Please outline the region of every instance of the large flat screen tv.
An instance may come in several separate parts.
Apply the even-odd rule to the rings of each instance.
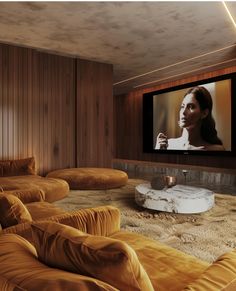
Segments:
[[[207,155],[214,154],[233,155],[236,151],[236,120],[236,112],[235,108],[236,90],[236,74],[231,74],[195,82],[174,87],[148,93],[143,95],[143,148],[144,152],[191,154],[198,154]]]

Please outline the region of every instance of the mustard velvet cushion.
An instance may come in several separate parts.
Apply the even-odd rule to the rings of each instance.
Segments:
[[[123,171],[107,168],[69,168],[67,169],[63,169],[50,172],[47,176],[48,177],[56,178],[60,178],[68,182],[70,189],[77,190],[99,190],[117,188],[126,185],[128,178],[127,174]]]
[[[90,290],[103,291],[118,291],[118,290],[107,284],[98,280],[80,275],[71,273],[61,270],[51,268],[40,262],[38,259],[37,253],[34,247],[25,239],[15,234],[4,234],[0,236],[0,275],[6,278],[16,285],[29,291],[86,291]],[[11,291],[7,289],[6,291]]]
[[[44,192],[45,196],[45,201],[49,202],[53,202],[59,200],[63,198],[69,194],[69,186],[67,182],[61,179],[49,178],[42,177],[37,175],[25,175],[21,176],[1,177],[0,178],[0,184],[2,188],[4,191],[27,190],[32,190],[33,193],[37,188],[37,190],[41,190]]]
[[[1,193],[0,196],[0,223],[3,229],[17,224],[20,223],[27,222],[31,222],[32,218],[29,212],[22,202],[15,196],[10,194],[6,195]]]
[[[50,266],[85,275],[91,276],[107,283],[120,290],[129,291],[137,290],[144,291],[149,291],[154,290],[148,276],[140,263],[134,250],[125,243],[118,240],[111,239],[106,237],[89,235],[69,226],[50,222],[40,222],[42,223],[32,224],[33,242],[36,248],[40,260]]]
[[[201,276],[202,273],[208,268],[210,264],[199,259],[157,241],[133,232],[132,233],[125,230],[121,230],[111,235],[110,237],[116,239],[126,242],[134,249],[138,256],[139,260],[145,269],[153,285],[154,290],[163,291],[182,291],[189,284]]]
[[[35,162],[34,156],[29,158],[14,160],[10,160],[0,161],[0,176],[4,177],[11,176],[30,175],[36,175]]]
[[[214,291],[218,290],[223,291],[232,291],[236,290],[236,250],[233,250],[219,257],[213,264],[209,266],[203,274],[196,280],[185,288],[184,291]]]
[[[45,201],[45,193],[43,190],[39,189],[19,189],[15,190],[5,191],[2,192],[6,195],[11,194],[15,196],[21,200],[24,204],[35,202],[40,202]]]
[[[5,278],[0,275],[0,290],[3,291],[21,291],[25,290],[25,291],[27,290],[23,289],[20,287],[14,284]]]

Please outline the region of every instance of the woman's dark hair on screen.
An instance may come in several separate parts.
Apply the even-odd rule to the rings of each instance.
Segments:
[[[189,94],[193,94],[195,98],[198,102],[201,110],[209,109],[208,110],[209,112],[207,116],[202,120],[201,131],[201,135],[203,139],[207,142],[211,144],[215,144],[222,145],[222,142],[217,135],[217,131],[215,127],[215,121],[213,117],[212,116],[212,106],[213,106],[211,94],[209,92],[205,87],[201,86],[197,86],[188,90],[185,96]]]

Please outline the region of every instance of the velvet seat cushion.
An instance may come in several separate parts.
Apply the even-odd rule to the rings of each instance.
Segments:
[[[45,200],[49,202],[53,202],[61,199],[68,195],[69,191],[69,186],[65,181],[57,179],[49,179],[36,175],[35,160],[33,156],[29,158],[14,160],[6,160],[0,161],[0,191],[24,190],[30,192],[42,191],[43,196],[44,196],[42,200]],[[20,194],[21,198],[25,195]]]
[[[201,276],[196,280],[187,286],[183,291],[206,291],[204,290],[211,291],[219,290],[226,291],[236,291],[236,249],[220,256],[213,264],[209,266]]]
[[[107,283],[120,290],[139,291],[154,291],[152,285],[148,276],[140,263],[134,250],[125,243],[111,238],[100,236],[95,236],[84,233],[72,227],[52,222],[32,223],[33,243],[36,248],[40,260],[49,266],[62,269],[80,274],[94,277]]]
[[[42,191],[45,197],[45,201],[49,202],[53,202],[61,199],[65,197],[69,194],[69,185],[65,180],[52,178],[48,178],[42,177],[38,175],[24,175],[20,176],[0,177],[0,184],[4,192],[5,191],[15,191],[19,190],[31,192],[31,189],[34,194],[37,191]]]
[[[55,216],[60,215],[67,213],[65,210],[50,203],[43,201],[41,202],[36,202],[30,203],[25,205],[31,215],[33,221],[47,219]]]
[[[49,267],[39,261],[37,253],[33,245],[23,238],[15,234],[2,234],[0,237],[0,276],[2,276],[8,280],[26,290],[41,291],[83,291],[93,290],[100,291],[118,291],[117,289],[104,282],[92,278],[77,274],[75,274],[61,270]]]
[[[153,285],[154,290],[163,291],[182,291],[189,284],[200,277],[210,264],[166,245],[148,238],[142,235],[125,231],[118,231],[109,237],[123,241],[130,245],[136,252],[141,263],[145,269]],[[194,291],[199,289],[193,289]]]
[[[6,228],[15,225],[20,224],[18,223],[31,222],[32,218],[29,212],[25,206],[16,196],[9,194],[10,195],[0,194],[0,223],[2,228]]]
[[[69,183],[70,189],[79,190],[97,190],[117,188],[126,185],[128,178],[127,174],[123,171],[107,168],[70,168],[66,169],[57,170],[53,171],[48,174],[47,177],[59,178],[63,179]]]
[[[24,204],[28,203],[44,201],[45,199],[45,194],[43,190],[39,189],[21,189],[19,190],[14,190],[6,191],[2,191],[5,195],[10,194],[15,196],[21,200]]]

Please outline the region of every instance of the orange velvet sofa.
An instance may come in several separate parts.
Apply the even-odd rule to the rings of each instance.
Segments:
[[[24,204],[32,217],[32,221],[18,222],[19,223],[0,230],[0,289],[6,291],[15,290],[55,290],[59,291],[88,290],[135,290],[146,291],[150,290],[171,291],[185,290],[192,291],[216,291],[220,290],[229,291],[236,290],[236,250],[222,256],[214,263],[210,264],[153,240],[147,238],[139,234],[131,233],[120,229],[120,210],[111,206],[106,206],[87,209],[83,209],[68,213],[47,202],[41,201]],[[120,288],[116,284],[112,285],[108,279],[109,276],[122,280],[123,270],[114,264],[103,280],[97,278],[98,272],[94,275],[82,274],[70,271],[68,265],[60,266],[46,258],[47,263],[41,260],[35,249],[34,225],[45,223],[59,223],[62,227],[71,226],[75,231],[79,230],[86,234],[92,235],[89,239],[95,242],[94,249],[101,248],[95,255],[96,259],[103,249],[103,239],[111,239],[132,248],[137,256],[134,269],[127,268],[127,273],[134,270],[135,280],[131,280],[132,275],[128,277],[126,284],[131,284],[124,288],[122,284]],[[72,250],[69,244],[65,244],[57,250],[55,247],[45,254],[52,253],[52,258],[63,257]],[[38,244],[44,244],[44,237],[40,238]],[[141,279],[145,281],[144,285],[132,285],[139,284]],[[145,270],[149,279],[142,277]],[[119,256],[113,252],[112,258]],[[86,264],[79,255],[79,260]],[[91,262],[96,267],[96,260]],[[45,245],[50,244],[51,238]],[[83,254],[84,249],[79,249]],[[151,285],[147,282],[150,278]],[[107,258],[104,257],[104,265]],[[6,289],[1,289],[4,285]]]
[[[6,193],[12,193],[13,191],[18,195],[22,197],[26,194],[30,193],[34,194],[40,192],[44,196],[44,200],[49,202],[53,202],[62,199],[68,195],[69,191],[69,186],[67,182],[61,179],[53,178],[48,178],[36,175],[35,160],[33,156],[29,158],[22,159],[16,160],[8,160],[0,161],[0,191],[4,191]]]

